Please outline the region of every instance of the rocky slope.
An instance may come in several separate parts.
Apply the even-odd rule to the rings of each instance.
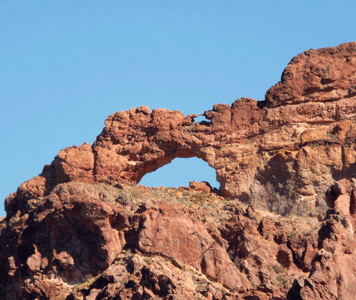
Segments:
[[[356,126],[356,43],[347,43],[334,48],[309,50],[293,58],[283,73],[281,81],[267,91],[265,101],[258,101],[248,98],[238,99],[231,105],[219,104],[203,114],[208,121],[193,123],[198,114],[185,116],[179,111],[141,107],[111,114],[105,122],[105,127],[93,145],[85,144],[62,149],[51,164],[45,166],[42,174],[22,184],[5,202],[7,216],[0,221],[0,295],[1,299],[233,299],[353,299],[356,293],[355,232],[356,221],[355,152]],[[176,157],[199,157],[215,169],[220,186],[220,191],[212,191],[208,184],[191,182],[188,188],[151,188],[137,185],[143,176],[169,163]]]

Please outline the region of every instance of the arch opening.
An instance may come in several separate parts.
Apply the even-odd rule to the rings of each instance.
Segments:
[[[209,164],[201,159],[194,157],[190,158],[176,158],[170,163],[158,169],[153,172],[145,174],[138,184],[153,187],[165,186],[166,188],[171,187],[179,188],[179,186],[184,186],[188,187],[191,180],[194,180],[195,182],[204,181],[208,182],[214,190],[214,188],[220,191],[220,183],[216,179],[216,173],[215,169],[209,166]]]
[[[202,125],[204,125],[209,126],[210,124],[210,120],[208,120],[204,115],[200,115],[194,118],[194,124],[199,123]]]

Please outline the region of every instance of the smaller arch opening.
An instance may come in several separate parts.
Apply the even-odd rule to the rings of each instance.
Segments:
[[[202,125],[206,125],[206,126],[210,125],[210,121],[207,119],[206,118],[204,115],[201,115],[195,118],[194,119],[194,124],[199,123]]]
[[[182,186],[188,187],[191,180],[193,180],[196,182],[205,181],[209,183],[213,189],[220,190],[220,185],[216,178],[216,173],[215,169],[209,166],[209,164],[201,159],[195,157],[193,158],[176,158],[170,163],[162,167],[151,173],[146,174],[140,181],[138,184],[152,187],[156,187],[163,186],[167,188],[172,187],[178,188]]]

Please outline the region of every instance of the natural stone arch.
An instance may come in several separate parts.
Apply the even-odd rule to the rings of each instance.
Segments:
[[[143,106],[136,109],[132,109],[126,112],[119,112],[110,116],[105,122],[106,126],[102,133],[94,144],[93,149],[96,155],[95,166],[96,179],[102,179],[109,174],[114,177],[120,180],[134,182],[138,183],[145,174],[152,172],[168,164],[175,158],[187,158],[196,157],[202,159],[215,169],[215,152],[211,145],[218,134],[217,131],[225,128],[212,128],[212,122],[203,121],[194,125],[194,119],[200,114],[190,115],[186,117],[179,111],[171,111],[164,109],[155,109],[151,112],[147,107]],[[222,104],[218,106],[225,108],[229,112],[231,106]],[[206,117],[211,120],[211,115]]]
[[[206,111],[202,114],[196,114],[185,116],[179,111],[172,111],[165,109],[155,109],[151,112],[149,108],[145,106],[115,113],[109,116],[105,123],[105,127],[93,146],[95,158],[94,172],[95,180],[104,182],[108,176],[115,178],[120,181],[138,183],[145,174],[152,172],[178,158],[196,157],[205,161],[216,170],[217,178],[222,193],[230,197],[237,197],[245,192],[253,179],[253,175],[257,167],[254,158],[259,149],[256,144],[245,145],[246,140],[261,133],[266,129],[263,125],[264,105],[255,100],[246,98],[235,101],[232,105],[222,104],[214,105],[212,110]],[[208,120],[194,123],[194,119],[201,115]]]
[[[354,179],[356,155],[355,147],[356,83],[355,71],[356,43],[347,43],[338,47],[307,51],[293,58],[283,73],[281,81],[267,91],[265,101],[258,101],[248,98],[238,99],[230,105],[218,104],[203,114],[209,121],[193,122],[199,114],[185,116],[180,112],[160,108],[152,111],[145,106],[112,114],[105,122],[105,127],[92,146],[87,144],[62,150],[51,164],[46,166],[41,174],[20,186],[17,193],[8,198],[6,205],[8,211],[12,202],[14,212],[21,200],[34,198],[46,194],[58,183],[70,181],[100,182],[115,181],[139,182],[144,175],[166,165],[176,158],[198,157],[207,162],[216,172],[221,192],[226,196],[257,205],[263,209],[269,209],[275,202],[279,205],[275,213],[309,215],[324,214],[328,208],[325,194],[336,179],[345,178]],[[279,170],[274,163],[283,165],[283,172],[289,180],[275,180]]]

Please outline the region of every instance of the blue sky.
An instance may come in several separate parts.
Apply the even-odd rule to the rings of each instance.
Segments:
[[[356,17],[356,1],[350,1],[118,1],[29,1],[1,0],[0,5],[0,118],[1,137],[0,158],[0,216],[4,215],[3,200],[23,182],[39,174],[45,164],[50,163],[61,149],[86,142],[92,144],[103,128],[105,119],[112,113],[144,105],[152,109],[161,107],[181,111],[186,115],[190,113],[202,113],[218,103],[230,104],[239,97],[250,97],[263,101],[266,90],[279,81],[283,70],[294,56],[308,49],[339,45],[344,42],[355,41]],[[188,185],[190,180],[207,180],[217,187],[214,170],[200,159],[175,159],[171,164],[143,177],[142,183],[151,186],[171,186]]]

